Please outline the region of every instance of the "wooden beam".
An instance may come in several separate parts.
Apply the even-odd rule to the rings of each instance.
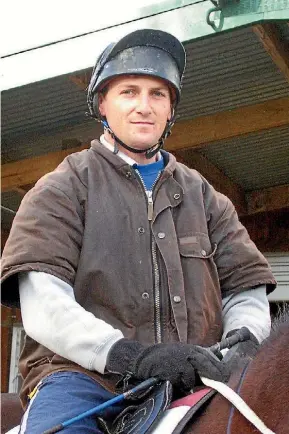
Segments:
[[[86,90],[88,86],[90,81],[91,73],[86,72],[84,73],[74,74],[69,76],[70,81],[71,81],[78,87],[82,90],[84,91]]]
[[[289,83],[289,48],[285,41],[281,40],[276,24],[270,23],[265,23],[253,26],[253,30],[260,40],[264,47],[271,57],[273,61],[283,74]]]
[[[289,184],[266,188],[265,189],[251,192],[246,194],[246,196],[248,207],[248,215],[253,214],[261,212],[265,212],[282,209],[289,208]]]
[[[24,197],[28,190],[27,190],[22,187],[17,187],[12,190]]]
[[[289,124],[289,97],[272,100],[250,106],[241,107],[230,111],[217,113],[212,115],[195,118],[189,121],[183,121],[176,124],[172,130],[172,134],[166,142],[166,149],[170,151],[191,148],[198,148],[217,141],[229,139],[234,137],[282,126]]]
[[[246,203],[245,194],[241,187],[236,184],[231,180],[219,169],[214,165],[205,157],[198,152],[194,152],[189,150],[184,152],[174,152],[175,155],[178,161],[183,163],[199,172],[212,184],[215,189],[229,197],[233,203],[239,215],[247,215],[247,207]]]
[[[78,152],[89,147],[87,144],[76,148],[55,152],[40,156],[5,164],[2,167],[2,192],[9,191],[25,185],[34,183],[44,175],[54,170],[63,160],[66,156],[74,152]]]
[[[289,124],[289,97],[268,101],[253,106],[243,107],[233,110],[178,123],[174,127],[172,136],[166,141],[166,149],[170,151],[176,151],[191,148],[191,149],[205,146],[211,143],[243,135]],[[51,171],[69,154],[88,148],[90,145],[82,145],[82,146],[27,159],[5,164],[2,167],[2,191],[5,192],[27,184],[33,184],[42,176]]]

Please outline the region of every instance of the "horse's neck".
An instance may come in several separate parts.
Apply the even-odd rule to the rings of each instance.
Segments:
[[[242,434],[250,434],[256,432],[250,423],[246,421],[244,417],[234,408],[231,402],[218,393],[213,399],[208,407],[187,431],[185,431],[186,433],[203,434],[205,428],[205,432],[211,432],[215,434],[222,434],[227,433],[229,422],[230,424],[229,434],[242,432]],[[254,411],[261,417],[257,410],[258,406],[258,401],[260,398],[260,391],[258,378],[249,365],[247,369],[245,363],[232,377],[229,382],[228,386],[242,397],[252,409]]]
[[[283,347],[284,351],[273,351],[266,353],[266,349],[258,355],[251,363],[241,389],[240,395],[250,407],[270,429],[279,434],[283,434],[288,433],[289,419],[288,407],[289,403],[288,393],[289,387],[289,368],[288,341],[287,345]],[[231,432],[234,433],[237,428],[244,419],[237,410],[235,411],[233,424]],[[253,432],[252,427],[249,423],[245,423],[241,434],[248,434]]]
[[[193,423],[193,425],[184,432],[188,434],[190,433],[197,434],[204,434],[204,432],[218,434],[222,434],[226,433],[230,412],[231,406],[230,402],[219,394],[216,394],[210,402],[208,406],[199,416]],[[234,390],[236,390],[239,381],[240,375],[236,374],[229,383],[229,386]]]
[[[289,354],[288,350],[289,334],[287,333],[271,346],[271,340],[268,341],[250,364],[241,383],[239,394],[249,406],[272,431],[281,434],[288,434],[289,418],[289,414],[288,410],[289,402],[288,392],[289,388]],[[185,432],[189,433],[200,434],[204,432],[212,432],[215,434],[223,434],[227,432],[230,414],[232,406],[227,400],[218,394],[211,402],[206,411],[197,420],[190,429]],[[233,412],[232,423],[230,433],[234,433],[251,434],[256,432],[252,425],[235,409]],[[228,385],[236,391],[240,379],[241,371],[235,375]]]

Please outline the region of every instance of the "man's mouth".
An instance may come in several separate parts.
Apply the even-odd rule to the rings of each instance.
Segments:
[[[154,125],[154,123],[150,122],[140,121],[136,121],[138,122],[131,122],[132,124],[141,125]]]

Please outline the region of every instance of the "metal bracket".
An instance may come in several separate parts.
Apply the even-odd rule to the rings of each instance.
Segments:
[[[215,7],[208,10],[206,17],[206,21],[208,25],[210,25],[216,32],[222,30],[224,22],[224,19],[223,8],[228,5],[234,3],[238,3],[241,1],[239,0],[211,0],[211,1]],[[219,23],[217,26],[214,21],[214,20],[211,19],[211,15],[212,13],[216,13],[219,12]]]

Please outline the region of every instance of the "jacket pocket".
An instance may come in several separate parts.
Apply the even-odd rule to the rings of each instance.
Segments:
[[[217,248],[217,244],[211,244],[209,237],[205,234],[198,233],[196,234],[188,235],[179,237],[179,250],[182,257],[190,258],[194,258],[207,259],[212,257],[215,255]]]

